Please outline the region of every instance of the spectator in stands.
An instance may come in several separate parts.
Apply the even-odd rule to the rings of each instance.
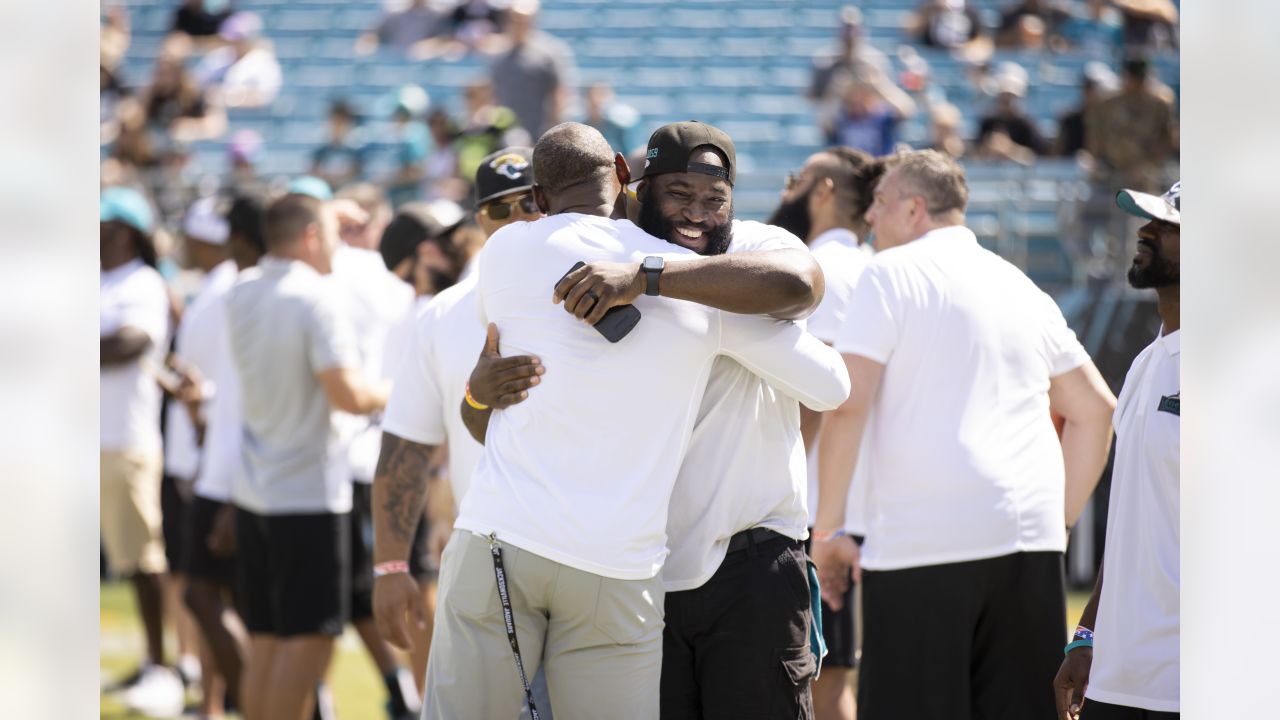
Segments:
[[[260,107],[270,104],[279,93],[283,81],[281,69],[272,49],[261,37],[263,27],[261,18],[257,14],[249,12],[239,12],[224,20],[218,35],[229,44],[210,52],[199,65],[197,72],[202,86],[220,88],[224,103],[229,107]]]
[[[564,42],[534,27],[539,5],[538,0],[513,0],[508,13],[507,37],[511,48],[499,57],[490,68],[496,101],[514,111],[521,125],[536,139],[548,128],[561,122],[566,116],[577,81],[577,71],[572,52]],[[464,177],[472,177],[475,166],[461,168]],[[523,143],[502,142],[495,145],[491,151],[510,145]]]
[[[446,198],[456,202],[465,197],[470,191],[470,183],[458,176],[459,154],[457,143],[460,133],[456,123],[444,109],[436,108],[429,113],[427,123],[433,145],[425,162],[428,186],[426,192],[428,198]]]
[[[897,140],[897,126],[901,121],[914,115],[917,109],[914,101],[882,73],[875,72],[869,80],[852,82],[844,92],[842,103],[826,130],[828,144],[846,146],[878,156],[892,153]]]
[[[1108,196],[1113,197],[1116,190],[1124,187],[1151,193],[1160,187],[1162,166],[1172,156],[1175,140],[1175,121],[1170,103],[1154,90],[1149,78],[1150,64],[1144,59],[1131,59],[1124,63],[1120,92],[1089,109],[1085,115],[1086,147],[1097,162],[1099,176],[1108,187]]]
[[[1048,154],[1049,146],[1037,128],[1035,120],[1026,111],[1020,102],[1026,93],[1026,84],[1018,75],[1007,75],[999,80],[999,89],[992,112],[981,119],[977,142],[976,154],[984,158],[1010,160],[1029,165],[1038,156]]]
[[[1046,48],[1046,27],[1044,21],[1034,15],[1025,15],[1017,21],[1014,37],[1009,47],[1016,50],[1033,52],[1042,51]]]
[[[217,95],[200,87],[179,56],[163,54],[156,59],[151,84],[140,94],[148,142],[158,162],[171,149],[173,141],[185,143],[220,137],[226,130],[226,115]]]
[[[449,31],[456,42],[468,49],[478,49],[484,52],[500,49],[500,29],[504,24],[505,14],[499,3],[488,0],[458,0],[449,18]]]
[[[949,103],[942,103],[931,108],[930,113],[930,143],[928,147],[956,159],[960,159],[966,154],[966,144],[962,136],[963,122],[962,114],[956,106]]]
[[[1085,132],[1085,115],[1090,109],[1109,96],[1116,89],[1117,81],[1116,75],[1103,62],[1091,61],[1085,65],[1081,83],[1082,97],[1079,105],[1059,118],[1057,137],[1055,141],[1053,154],[1062,157],[1077,157],[1082,153],[1087,154]],[[1091,165],[1091,159],[1085,163]]]
[[[1021,48],[1024,33],[1023,20],[1029,17],[1038,19],[1041,24],[1042,35],[1055,33],[1058,25],[1069,17],[1068,11],[1055,0],[1023,0],[1004,11],[996,34],[996,46],[1003,48]]]
[[[233,194],[263,194],[266,190],[266,183],[259,175],[257,167],[263,156],[264,143],[261,134],[252,129],[246,128],[237,131],[230,136],[227,147],[230,170],[225,187]]]
[[[184,0],[175,12],[171,28],[171,32],[183,34],[193,39],[218,42],[219,29],[223,22],[233,14],[229,0]]]
[[[421,87],[414,85],[405,85],[396,90],[392,96],[393,109],[395,169],[390,179],[385,183],[388,197],[394,208],[421,197],[424,174],[424,162],[431,148],[431,137],[421,118],[429,106],[429,96]]]
[[[1082,6],[1077,6],[1068,18],[1059,25],[1057,39],[1062,42],[1054,47],[1060,49],[1070,48],[1084,53],[1098,60],[1111,60],[1123,43],[1123,19],[1121,14],[1109,0],[1089,0]]]
[[[126,706],[162,715],[180,713],[184,688],[178,674],[164,663],[162,580],[167,568],[162,535],[160,497],[162,454],[159,423],[162,395],[153,372],[162,362],[169,338],[169,299],[164,280],[156,270],[156,251],[152,241],[155,225],[153,212],[144,197],[135,190],[117,187],[103,190],[100,201],[100,428],[100,526],[106,557],[113,573],[132,582],[145,640],[145,660],[136,674],[122,682]]]
[[[473,178],[483,158],[503,147],[530,146],[530,132],[522,127],[513,109],[496,104],[493,84],[485,80],[479,80],[469,85],[464,92],[466,107],[466,117],[461,131],[455,143],[458,163],[457,171],[460,176]]]
[[[968,47],[984,39],[981,19],[976,10],[966,4],[964,0],[928,0],[908,18],[905,30],[908,36],[929,47],[956,49]]]
[[[869,79],[875,70],[887,73],[890,69],[887,57],[865,40],[861,10],[849,4],[840,10],[839,49],[836,54],[823,53],[814,55],[812,75],[807,97],[815,103],[828,104],[838,100],[838,90],[853,81]]]
[[[321,178],[335,188],[340,188],[346,184],[363,178],[367,149],[359,128],[359,119],[351,106],[344,100],[338,99],[331,104],[328,117],[329,140],[313,152],[310,174]]]
[[[602,82],[591,85],[586,91],[586,115],[584,123],[598,130],[617,152],[625,153],[630,149],[635,139],[633,135],[639,119],[639,113],[633,108],[616,100],[611,85]]]
[[[442,19],[439,13],[431,7],[428,0],[411,0],[410,5],[402,10],[385,13],[375,27],[360,36],[356,41],[355,50],[358,55],[369,55],[385,45],[400,53],[425,53],[431,48],[430,40],[437,38],[441,32]]]
[[[107,9],[107,21],[100,29],[100,145],[110,144],[119,134],[119,103],[132,93],[120,75],[120,64],[130,43],[130,32],[125,7],[116,5]]]
[[[1111,0],[1123,17],[1124,41],[1126,50],[1133,52],[1137,51],[1152,52],[1178,47],[1178,22],[1179,16],[1177,5],[1171,0]]]

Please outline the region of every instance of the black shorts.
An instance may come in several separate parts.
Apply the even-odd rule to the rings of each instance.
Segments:
[[[352,622],[372,618],[373,566],[374,535],[372,513],[372,484],[353,481],[353,506],[350,514],[351,568],[351,607],[350,618]],[[427,524],[419,521],[412,543],[409,560],[410,574],[420,583],[435,579],[438,571],[431,560],[427,542]]]
[[[944,720],[958,716],[1016,720],[1056,717],[1052,683],[1062,660],[1062,646],[1067,634],[1063,554],[1059,552],[1022,552],[995,558],[887,571],[864,570],[862,578],[863,641],[857,702],[860,720]]]
[[[808,645],[812,620],[806,554],[802,543],[760,527],[735,535],[748,537],[745,548],[729,552],[714,576],[698,589],[666,593],[660,696],[661,720],[756,718],[781,718],[810,720],[813,716],[810,682],[817,667]]]
[[[822,626],[823,636],[828,652],[823,661],[823,668],[855,668],[857,654],[855,616],[855,584],[850,577],[849,587],[845,594],[843,607],[840,611],[833,610],[825,600],[821,600]],[[810,538],[805,541],[806,552],[811,551],[812,528],[810,528]],[[855,542],[861,545],[862,537],[854,537]]]
[[[1179,712],[1157,711],[1105,703],[1090,699],[1086,699],[1081,709],[1081,720],[1179,720],[1180,716]]]
[[[162,533],[166,558],[171,572],[180,572],[184,555],[185,533],[184,529],[189,503],[179,491],[177,478],[166,473],[162,478],[160,494]]]
[[[227,588],[234,588],[236,580],[236,564],[235,557],[218,557],[209,550],[208,540],[213,530],[215,518],[223,508],[229,507],[227,503],[196,496],[187,508],[187,521],[184,528],[183,556],[180,568],[189,578],[197,578],[210,581]]]
[[[311,634],[340,635],[349,617],[350,593],[350,521],[347,513],[259,515],[237,507],[236,528],[238,548],[237,576],[244,621],[249,632],[284,637]]]

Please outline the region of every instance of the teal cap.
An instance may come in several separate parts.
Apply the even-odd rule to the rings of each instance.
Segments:
[[[328,183],[317,177],[309,175],[305,175],[292,180],[288,186],[288,193],[307,195],[322,201],[328,201],[333,199],[333,193]]]
[[[150,236],[154,228],[154,215],[150,206],[141,193],[129,187],[110,187],[103,190],[100,197],[100,222],[119,221],[134,228],[145,235]]]

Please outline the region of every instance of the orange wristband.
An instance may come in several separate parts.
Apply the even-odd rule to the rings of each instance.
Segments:
[[[474,399],[470,392],[469,381],[468,381],[465,386],[464,392],[465,400],[469,406],[476,410],[481,411],[489,409],[490,406],[480,403]]]

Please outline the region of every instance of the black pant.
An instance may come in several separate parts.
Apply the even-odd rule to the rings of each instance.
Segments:
[[[756,531],[768,539],[755,538],[745,549],[729,553],[714,576],[698,589],[666,594],[661,691],[661,720],[718,719],[810,720],[813,714],[809,683],[816,667],[809,650],[809,632],[812,623],[806,557],[802,543],[775,533]]]
[[[1156,711],[1104,703],[1086,698],[1081,710],[1081,720],[1179,720],[1181,713],[1162,711]]]
[[[319,513],[276,515],[260,515],[236,507],[237,577],[246,628],[251,633],[288,637],[310,634],[341,635],[350,613],[350,521],[347,513]]]
[[[1061,650],[1066,635],[1063,554],[1055,552],[1026,552],[989,559],[888,571],[866,571],[863,575],[864,638],[858,693],[859,720],[1051,720],[1056,716],[1052,682],[1062,659]]]

